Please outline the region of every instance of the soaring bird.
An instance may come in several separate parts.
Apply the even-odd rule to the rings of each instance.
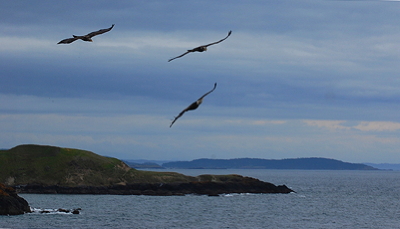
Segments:
[[[101,29],[97,31],[89,33],[89,34],[81,36],[77,36],[73,35],[73,37],[62,40],[56,44],[69,44],[79,39],[83,40],[84,41],[93,42],[93,40],[91,38],[97,35],[99,35],[110,31],[114,26],[114,24],[111,24],[113,25],[109,28],[105,29]]]
[[[213,89],[208,92],[202,96],[196,101],[194,102],[185,109],[179,113],[179,115],[175,117],[170,126],[171,128],[172,126],[178,118],[179,118],[186,112],[190,110],[194,110],[198,108],[202,102],[204,97],[208,95],[209,94],[214,91],[217,85],[217,83],[215,83]]]
[[[194,52],[202,52],[207,51],[207,47],[213,45],[217,44],[223,41],[229,37],[231,35],[232,31],[229,31],[227,36],[224,38],[216,42],[215,42],[205,45],[200,46],[193,49],[189,50],[181,55],[168,60],[168,62],[169,62],[173,60],[184,56],[189,53]]]

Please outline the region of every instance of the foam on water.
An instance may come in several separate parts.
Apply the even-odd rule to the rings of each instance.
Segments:
[[[80,214],[79,209],[68,209],[60,208],[56,209],[44,208],[37,208],[31,207],[31,213],[27,213],[30,214],[54,214],[67,215],[71,215],[74,213],[72,212],[76,210],[79,212],[75,214]]]
[[[228,194],[222,194],[218,196],[225,197],[229,197],[242,196],[246,196],[257,195],[261,195],[263,194],[248,193],[232,193]]]

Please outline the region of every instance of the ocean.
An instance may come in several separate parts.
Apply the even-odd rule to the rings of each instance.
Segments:
[[[278,185],[285,184],[297,193],[285,194],[226,194],[215,197],[191,195],[181,196],[129,196],[107,195],[54,195],[20,194],[36,212],[17,216],[0,216],[0,228],[302,228],[306,229],[317,228],[400,228],[400,171],[320,171],[298,170],[250,170],[242,169],[238,170],[228,169],[213,170],[195,169],[165,170],[174,171],[188,175],[213,174],[237,174],[253,177]],[[68,209],[81,208],[80,214],[61,213],[54,210],[59,208]],[[46,209],[51,213],[39,213]]]

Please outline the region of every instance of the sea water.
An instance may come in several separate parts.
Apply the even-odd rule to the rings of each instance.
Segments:
[[[308,228],[400,228],[400,171],[321,171],[287,170],[181,170],[167,170],[174,171],[188,175],[213,174],[237,174],[253,177],[278,185],[285,184],[297,193],[285,194],[226,194],[215,197],[193,195],[179,196],[129,196],[109,195],[55,195],[19,194],[29,202],[34,212],[17,216],[0,216],[0,228]],[[57,208],[70,209],[81,208],[80,214],[64,213],[56,212]],[[51,213],[40,213],[41,210],[47,210]]]

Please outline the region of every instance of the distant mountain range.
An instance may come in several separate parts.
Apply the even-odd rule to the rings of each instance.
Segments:
[[[139,159],[135,160],[131,159],[133,160],[122,160],[132,168],[141,169],[165,169],[165,167],[163,167],[163,164],[166,164],[166,166],[170,166],[166,163],[173,162],[171,161],[150,160]],[[400,164],[384,163],[362,163],[362,164],[370,166],[376,169],[383,170],[389,170],[400,171]]]
[[[192,169],[288,169],[311,170],[376,170],[378,169],[369,165],[358,163],[349,163],[333,159],[321,158],[307,158],[285,159],[278,160],[249,158],[240,158],[238,159],[200,159],[189,161],[180,161],[163,163],[161,167],[169,168]]]

